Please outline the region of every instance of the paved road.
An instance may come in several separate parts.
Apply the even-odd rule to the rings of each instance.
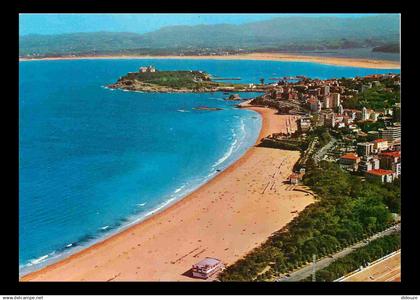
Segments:
[[[326,267],[334,261],[338,259],[347,255],[352,252],[356,249],[366,245],[370,242],[378,238],[400,231],[400,223],[370,237],[363,241],[348,247],[337,253],[333,255],[328,257],[322,258],[316,262],[316,269],[320,270]],[[312,271],[313,265],[311,263],[290,274],[290,277],[282,276],[274,281],[283,282],[299,281],[312,275]]]
[[[336,142],[337,140],[332,135],[331,138],[330,142],[329,142],[316,153],[314,154],[313,158],[316,164],[317,163],[322,159],[322,158],[328,151]]]

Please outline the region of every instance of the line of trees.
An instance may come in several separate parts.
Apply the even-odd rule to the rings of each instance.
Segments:
[[[335,261],[325,268],[316,272],[316,281],[325,282],[330,282],[358,269],[361,266],[367,266],[367,264],[380,258],[401,248],[400,233],[382,237],[377,239],[347,255]],[[301,281],[311,281],[312,277],[308,277]]]
[[[269,280],[276,276],[289,272],[311,262],[312,255],[316,254],[318,258],[334,253],[348,246],[390,226],[393,222],[392,212],[398,212],[397,208],[390,207],[387,203],[400,203],[399,186],[388,186],[394,184],[382,184],[375,182],[363,182],[360,177],[354,176],[344,171],[336,164],[323,161],[318,165],[308,165],[304,179],[304,184],[308,186],[317,194],[320,201],[315,202],[307,207],[283,229],[275,233],[262,245],[250,253],[244,258],[229,266],[219,276],[220,281],[260,281]]]
[[[400,86],[394,83],[394,79],[379,79],[380,85],[369,88],[365,90],[365,91],[355,95],[351,98],[346,100],[343,104],[344,108],[358,109],[362,109],[364,107],[374,109],[376,110],[386,108],[391,108],[395,104],[400,102]],[[340,85],[345,86],[346,88],[359,90],[361,82],[356,82],[351,79],[342,78],[340,81]],[[363,79],[362,82],[364,84],[371,83],[375,79]]]

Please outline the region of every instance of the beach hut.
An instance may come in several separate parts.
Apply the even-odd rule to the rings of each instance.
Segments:
[[[299,174],[295,173],[292,173],[288,178],[290,184],[291,184],[295,185],[299,183]]]
[[[213,275],[220,270],[224,269],[224,264],[219,260],[215,258],[206,257],[206,258],[197,263],[192,266],[192,273],[193,277],[199,278],[206,279]]]

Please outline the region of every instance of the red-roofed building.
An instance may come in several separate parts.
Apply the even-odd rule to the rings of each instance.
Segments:
[[[389,170],[379,169],[375,169],[377,170],[373,170],[367,171],[365,174],[367,180],[371,179],[375,180],[380,179],[382,183],[387,182],[387,183],[391,183],[394,179],[395,178],[395,174],[393,171]]]
[[[401,173],[401,155],[400,151],[394,151],[390,152],[384,152],[380,153],[379,157],[380,161],[380,166],[382,169],[391,170],[394,172],[396,177],[399,177]]]
[[[309,105],[310,110],[313,112],[319,112],[321,109],[321,102],[316,98],[313,97],[309,98],[307,102]]]
[[[389,152],[384,152],[379,155],[386,157],[391,157],[395,159],[397,158],[399,159],[401,155],[400,151],[393,151]]]
[[[357,171],[358,165],[360,161],[360,157],[356,156],[358,155],[354,153],[347,153],[340,157],[339,162],[340,167],[341,167],[344,169],[351,171]]]

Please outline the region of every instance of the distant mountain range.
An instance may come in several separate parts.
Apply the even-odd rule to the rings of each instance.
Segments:
[[[292,51],[362,48],[373,48],[380,49],[389,45],[399,45],[399,15],[379,15],[356,18],[340,18],[328,16],[322,17],[280,17],[269,20],[238,25],[224,24],[215,25],[173,26],[164,27],[156,31],[143,34],[124,32],[105,32],[77,33],[54,35],[30,35],[20,36],[20,56],[78,55],[89,54],[115,54],[119,53],[154,54],[205,53],[211,51],[228,51],[233,52],[267,50]]]

